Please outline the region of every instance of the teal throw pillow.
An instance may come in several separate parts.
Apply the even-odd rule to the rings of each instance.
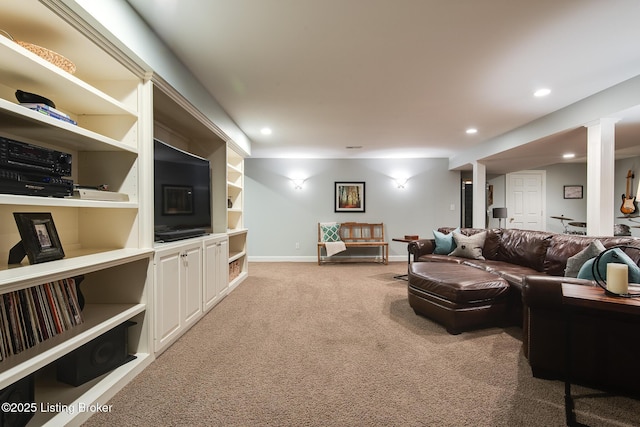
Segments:
[[[598,274],[606,281],[606,265],[609,263],[616,263],[627,264],[629,273],[628,278],[630,283],[640,283],[640,267],[625,253],[618,247],[603,254],[598,263]],[[577,277],[582,279],[595,280],[592,269],[595,258],[592,258],[584,263],[579,272]]]
[[[340,223],[328,223],[320,225],[321,229],[321,242],[336,242],[341,240],[339,232],[340,228]]]
[[[461,228],[457,228],[451,232],[447,234],[434,230],[433,231],[434,238],[435,242],[435,248],[433,252],[435,254],[448,255],[456,248],[456,244],[453,237],[454,233],[459,233]]]

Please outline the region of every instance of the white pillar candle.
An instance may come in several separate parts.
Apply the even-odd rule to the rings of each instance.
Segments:
[[[628,294],[628,266],[624,264],[614,263],[607,263],[607,277],[606,284],[607,290],[613,293],[620,294]]]

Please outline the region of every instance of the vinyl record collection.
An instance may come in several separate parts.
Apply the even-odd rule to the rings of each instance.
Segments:
[[[83,322],[81,310],[78,300],[75,278],[68,278],[0,295],[0,360],[28,349],[50,338],[62,333]]]

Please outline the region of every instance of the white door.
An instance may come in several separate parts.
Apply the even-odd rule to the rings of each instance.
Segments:
[[[546,230],[546,224],[545,216],[546,206],[546,171],[535,171],[523,171],[506,175],[506,204],[508,217],[507,220],[506,228],[513,228],[531,230]]]

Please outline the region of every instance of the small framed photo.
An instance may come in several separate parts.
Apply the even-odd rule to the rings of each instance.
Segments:
[[[564,199],[582,199],[583,197],[583,186],[581,185],[567,185],[565,186],[564,187]]]
[[[365,182],[335,182],[335,212],[365,212]]]
[[[51,213],[14,213],[14,217],[22,240],[10,251],[9,264],[19,264],[26,254],[30,264],[34,264],[61,259],[65,256]]]

